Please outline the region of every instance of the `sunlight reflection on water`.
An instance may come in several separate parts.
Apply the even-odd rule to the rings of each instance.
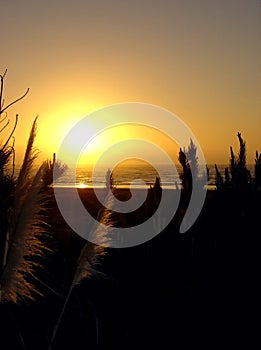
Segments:
[[[94,188],[104,188],[106,185],[106,173],[109,167],[104,166],[98,170],[95,180],[95,186],[93,186],[92,179],[92,172],[85,168],[78,168],[77,171],[76,179],[74,178],[72,170],[69,167],[64,175],[60,177],[55,187],[61,187]],[[129,188],[130,183],[135,179],[140,178],[146,182],[146,187],[153,185],[157,174],[149,168],[144,166],[138,167],[124,167],[117,170],[114,175],[115,185],[118,188]],[[181,182],[179,176],[176,174],[172,174],[167,166],[161,165],[162,173],[161,182],[162,188],[169,189],[181,188]],[[207,188],[210,189],[215,189],[215,175],[214,166],[210,166],[210,176]],[[145,188],[137,182],[134,185],[135,188]],[[219,169],[222,172],[225,167],[220,165]],[[181,170],[179,165],[176,166],[179,174]]]

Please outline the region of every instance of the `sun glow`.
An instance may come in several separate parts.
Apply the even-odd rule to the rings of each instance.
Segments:
[[[38,130],[36,142],[39,147],[44,158],[49,157],[55,152],[56,154],[63,140],[70,131],[75,125],[80,120],[93,111],[97,110],[98,105],[92,104],[87,106],[83,101],[78,101],[80,102],[75,102],[64,104],[63,107],[58,108],[50,108],[42,113],[47,115],[44,118],[40,115],[38,119]],[[75,139],[71,146],[77,145],[77,139]]]
[[[155,144],[155,140],[157,140],[156,144],[166,152],[176,163],[178,151],[176,143],[163,133],[151,127],[136,124],[120,125],[109,127],[97,133],[95,131],[97,125],[86,125],[70,136],[68,141],[63,149],[63,159],[58,159],[68,165],[73,164],[78,157],[77,162],[78,166],[92,166],[97,163],[103,154],[103,162],[109,165],[114,162],[115,158],[119,152],[124,153],[124,149],[128,152],[130,146],[133,153],[131,157],[135,158],[138,145],[135,145],[135,139],[147,140],[148,144],[143,150],[145,160],[150,151],[150,143]],[[57,121],[53,122],[53,131],[44,139],[48,138],[48,146],[50,153],[57,152],[64,138],[77,123],[82,118],[74,117],[68,117],[63,119],[63,123]],[[86,137],[86,143],[82,149],[81,143]]]
[[[149,143],[155,144],[155,140],[157,140],[157,145],[170,156],[174,162],[176,162],[178,153],[178,148],[175,142],[161,132],[152,128],[140,125],[129,125],[121,125],[106,129],[92,139],[82,152],[78,160],[78,165],[94,165],[105,152],[107,151],[104,163],[108,164],[113,163],[116,158],[118,152],[124,153],[124,147],[128,148],[128,144],[124,144],[124,141],[130,141],[133,153],[133,158],[135,158],[135,152],[140,145],[135,146],[135,139],[148,140],[148,146],[143,149],[144,153],[144,157],[146,160],[146,155],[150,154],[150,147]],[[155,162],[160,162],[160,159],[155,158]],[[113,147],[111,150],[110,147]]]

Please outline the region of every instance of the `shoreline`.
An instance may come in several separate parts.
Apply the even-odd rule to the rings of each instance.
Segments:
[[[98,189],[98,190],[102,189],[104,190],[107,188],[103,185],[97,186],[92,186],[83,184],[78,184],[60,185],[50,186],[53,188],[59,188],[63,189],[70,188],[83,189],[89,189],[94,190]],[[117,190],[129,190],[130,188],[136,190],[149,190],[149,186],[144,187],[143,185],[139,186],[135,185],[136,186],[124,185],[118,185],[114,188]],[[205,190],[208,191],[215,191],[217,190],[216,185],[210,184],[205,186]],[[176,190],[176,187],[173,185],[168,185],[166,186],[162,186],[162,189],[167,190]],[[178,190],[182,191],[182,188],[183,187],[179,186]]]

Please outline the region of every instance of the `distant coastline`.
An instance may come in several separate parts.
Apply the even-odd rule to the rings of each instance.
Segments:
[[[108,165],[103,165],[98,168],[93,184],[92,177],[91,166],[81,166],[77,168],[77,174],[75,179],[72,168],[68,167],[67,171],[57,180],[55,187],[68,188],[104,188],[106,185],[106,173],[110,166]],[[150,168],[143,166],[136,167],[134,163],[129,166],[124,165],[117,170],[114,175],[115,182],[115,186],[120,189],[129,188],[131,181],[136,180],[132,185],[136,189],[142,189],[147,188],[154,183],[157,173]],[[181,189],[181,183],[179,175],[182,171],[180,164],[175,164],[177,170],[177,174],[173,174],[171,173],[168,165],[161,164],[157,164],[161,170],[162,174],[161,181],[161,186],[166,189],[173,189],[177,188]],[[215,180],[216,176],[214,164],[207,164],[209,171],[209,180],[206,189],[211,190],[216,190]],[[217,164],[219,170],[222,176],[224,176],[225,168],[229,166],[228,164]],[[248,164],[247,167],[249,169],[252,176],[254,175],[254,164]],[[17,175],[20,168],[18,164],[15,168],[15,176]],[[139,179],[145,181],[147,185],[139,181]]]

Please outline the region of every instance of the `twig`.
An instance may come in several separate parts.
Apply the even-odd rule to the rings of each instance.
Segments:
[[[10,121],[9,119],[5,125],[4,125],[0,131],[0,133],[9,125]]]
[[[10,140],[17,126],[18,121],[18,117],[19,117],[17,113],[16,115],[15,124],[6,142],[2,148],[2,149],[6,149],[5,148]]]
[[[7,117],[7,113],[5,113],[5,115],[1,120],[0,118],[0,123],[4,121]]]
[[[11,106],[19,101],[25,97],[28,93],[30,89],[28,88],[24,95],[23,95],[19,98],[15,100],[8,105],[0,111],[0,115],[1,114],[7,109]]]
[[[0,77],[1,81],[0,90],[0,114],[2,114],[2,108],[3,104],[2,102],[3,90],[4,82],[4,78],[7,72],[7,68],[2,76],[1,74]]]

